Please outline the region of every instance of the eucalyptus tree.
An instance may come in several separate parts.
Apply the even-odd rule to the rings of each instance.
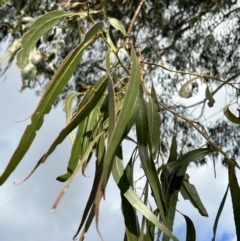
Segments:
[[[121,192],[122,208],[126,229],[125,240],[155,240],[154,232],[157,228],[163,240],[178,240],[172,233],[174,219],[179,192],[185,199],[189,199],[202,216],[209,216],[186,172],[189,162],[204,163],[207,159],[213,163],[219,157],[228,168],[229,174],[229,187],[232,198],[237,237],[240,238],[239,214],[237,198],[240,193],[234,169],[239,167],[238,145],[240,120],[238,116],[239,76],[239,9],[237,1],[222,0],[196,1],[156,1],[152,0],[98,1],[3,1],[1,7],[0,42],[10,41],[9,48],[0,59],[1,64],[6,60],[8,65],[2,66],[2,77],[15,59],[22,75],[21,92],[26,88],[32,88],[42,97],[18,145],[0,179],[1,186],[13,172],[31,146],[36,134],[43,124],[43,119],[60,100],[64,100],[67,119],[67,125],[39,160],[31,174],[38,168],[64,139],[69,135],[73,145],[66,173],[57,177],[58,181],[67,183],[53,207],[55,209],[66,189],[71,183],[79,170],[85,171],[88,162],[95,160],[96,166],[94,183],[75,237],[81,230],[80,240],[83,239],[94,217],[98,220],[100,203],[105,191],[110,175],[112,175]],[[229,96],[232,100],[223,107],[222,117],[213,124],[203,121],[206,111],[216,105],[214,96],[224,88],[226,92],[231,89]],[[135,161],[140,161],[146,178],[143,194],[144,198],[140,198],[133,185],[134,175],[134,165]],[[121,144],[125,140],[133,142],[136,146],[127,165],[124,165],[122,154],[124,151]],[[196,240],[194,224],[188,217],[184,216],[187,222],[187,240]],[[197,94],[202,87],[206,91],[200,102],[191,104],[191,96]],[[148,191],[150,187],[154,201],[154,212],[148,206]],[[182,98],[189,99],[189,105],[176,103],[176,93]],[[191,114],[194,105],[201,109],[199,118]],[[214,240],[218,221],[223,205],[221,205],[214,226]],[[141,228],[136,211],[143,214],[143,220]],[[131,129],[136,135],[129,136]],[[72,105],[77,98],[77,106]],[[226,201],[224,195],[222,204]]]

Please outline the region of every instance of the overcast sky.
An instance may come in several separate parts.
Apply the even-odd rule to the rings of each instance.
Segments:
[[[50,212],[52,206],[64,184],[55,180],[58,175],[65,173],[71,146],[69,139],[65,140],[47,160],[45,164],[40,166],[30,179],[17,187],[13,182],[19,182],[27,176],[35,164],[65,125],[65,117],[61,103],[56,109],[52,109],[51,113],[45,117],[45,121],[29,151],[20,164],[4,185],[0,187],[0,241],[40,241],[47,240],[70,241],[77,230],[84,207],[90,191],[94,175],[93,171],[94,163],[92,162],[86,173],[88,177],[83,177],[80,173],[66,193],[59,206],[54,212]],[[20,138],[30,120],[18,123],[13,122],[25,119],[31,115],[36,107],[39,99],[32,90],[26,90],[20,93],[21,84],[20,71],[15,67],[6,73],[4,84],[0,78],[0,112],[1,116],[0,121],[0,173],[2,173],[19,142]],[[193,167],[188,170],[190,177],[190,182],[195,185],[204,204],[209,214],[208,218],[202,217],[195,208],[192,208],[190,203],[179,198],[178,209],[192,219],[196,228],[198,241],[209,241],[212,237],[212,229],[219,205],[225,192],[228,182],[226,169],[217,162],[217,179],[214,178],[212,163],[200,168]],[[106,193],[107,200],[101,203],[100,218],[100,230],[105,241],[122,241],[124,231],[123,220],[121,212],[119,191],[111,178]],[[229,195],[220,220],[217,233],[217,241],[236,241],[230,195]],[[178,214],[176,219],[174,232],[180,240],[185,240],[185,220]],[[94,224],[86,235],[86,240],[100,240]],[[130,155],[129,144],[124,143],[125,155]],[[216,96],[216,102],[221,99],[221,95]]]

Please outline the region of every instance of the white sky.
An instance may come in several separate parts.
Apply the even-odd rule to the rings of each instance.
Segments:
[[[49,212],[63,185],[54,179],[65,172],[71,148],[69,139],[63,142],[47,160],[45,164],[40,166],[30,179],[18,186],[14,185],[14,181],[18,182],[25,178],[65,124],[65,117],[61,103],[56,109],[52,109],[51,113],[45,117],[45,122],[29,151],[20,164],[4,185],[0,187],[0,241],[13,241],[17,240],[32,241],[53,240],[64,241],[71,240],[78,227],[83,209],[89,194],[94,174],[93,175],[94,162],[85,173],[90,177],[83,177],[80,173],[66,193],[64,198],[55,212]],[[13,122],[29,117],[37,105],[39,98],[35,96],[34,91],[28,90],[21,93],[19,91],[21,84],[20,72],[16,67],[12,67],[7,73],[7,78],[3,84],[0,78],[0,111],[1,115],[0,122],[0,173],[2,173],[17,145],[29,121],[18,123]],[[198,241],[211,240],[214,221],[220,203],[227,187],[227,170],[217,162],[217,179],[214,178],[212,164],[211,163],[200,168],[192,167],[188,172],[190,176],[190,182],[195,185],[204,204],[209,214],[209,218],[201,217],[197,210],[190,205],[189,201],[184,201],[180,198],[178,209],[191,218],[195,225]],[[119,191],[111,178],[107,191],[107,200],[102,202],[100,214],[100,227],[104,240],[108,241],[113,240],[118,241],[123,240],[124,227],[121,212]],[[232,241],[236,240],[233,219],[231,202],[229,195],[218,226],[217,240]],[[185,221],[181,216],[177,215],[174,232],[180,240],[185,240]],[[100,240],[94,223],[86,236],[86,240]],[[130,155],[128,144],[124,144],[125,155]]]

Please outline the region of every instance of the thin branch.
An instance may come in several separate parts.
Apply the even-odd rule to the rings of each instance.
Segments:
[[[127,42],[127,47],[130,45],[128,45],[129,43],[130,35],[132,30],[137,17],[142,6],[146,1],[147,0],[142,0],[139,4],[130,23],[127,33],[126,44]]]
[[[165,105],[161,102],[158,103],[165,109],[174,115],[179,117],[180,118],[188,122],[192,127],[198,131],[201,135],[208,143],[210,145],[216,150],[220,153],[230,162],[235,166],[240,169],[240,166],[229,157],[217,144],[210,140],[210,138],[203,133],[203,131],[199,129],[199,127],[195,124],[199,124],[199,123],[189,119],[181,115],[170,109]]]

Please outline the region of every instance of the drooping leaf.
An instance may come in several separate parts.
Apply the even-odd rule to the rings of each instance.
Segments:
[[[160,141],[160,115],[158,112],[158,107],[157,105],[151,97],[149,97],[149,102],[145,102],[147,112],[148,122],[148,127],[149,133],[148,133],[150,141],[150,146],[152,150],[153,158],[154,160],[159,149]]]
[[[31,176],[33,172],[37,169],[40,164],[45,162],[46,159],[55,149],[66,137],[69,133],[77,127],[91,112],[101,99],[105,90],[106,90],[106,86],[107,82],[105,81],[107,77],[103,75],[95,85],[92,91],[94,93],[86,104],[80,109],[78,111],[74,116],[69,124],[60,132],[58,136],[55,140],[51,145],[46,153],[39,160],[30,174],[25,180]]]
[[[88,148],[84,154],[81,161],[74,170],[72,174],[67,183],[62,190],[59,195],[53,206],[51,211],[54,211],[61,200],[63,196],[66,192],[69,186],[70,186],[76,175],[79,171],[89,155],[93,147],[98,141],[101,136],[102,134],[103,136],[103,132],[98,134],[89,145]]]
[[[216,234],[218,222],[224,206],[225,204],[226,199],[228,192],[229,188],[229,184],[228,186],[222,200],[217,213],[214,223],[213,230],[213,236],[212,241],[215,241]]]
[[[229,106],[228,104],[227,106],[225,106],[223,110],[224,114],[228,120],[236,124],[240,124],[240,118],[237,117],[230,111]]]
[[[173,225],[175,217],[176,209],[178,198],[178,196],[179,190],[174,190],[171,194],[170,192],[167,210],[167,212],[165,224],[167,228],[171,231],[173,230]],[[163,237],[162,241],[168,241],[170,240],[169,236],[168,236],[164,234]]]
[[[131,52],[132,62],[132,68],[131,75],[127,90],[124,99],[122,108],[119,114],[118,119],[115,126],[116,126],[113,132],[111,137],[108,142],[108,147],[105,156],[101,175],[101,179],[98,186],[98,189],[95,196],[96,216],[97,230],[98,228],[99,205],[102,198],[111,172],[112,166],[114,160],[113,158],[116,150],[119,145],[124,138],[128,134],[125,130],[134,124],[135,113],[139,110],[139,104],[138,99],[140,88],[140,68],[136,54],[134,49],[132,48]]]
[[[111,32],[110,28],[109,26],[106,32],[106,35],[107,41],[111,49],[112,50],[117,51],[116,42],[115,44],[114,38]]]
[[[169,172],[172,173],[179,167],[184,165],[188,165],[190,162],[194,162],[200,159],[214,151],[215,151],[214,149],[206,148],[201,148],[189,152],[185,154],[177,160],[169,163],[166,165]]]
[[[163,221],[163,224],[165,224],[165,213],[163,200],[162,195],[162,190],[155,165],[153,161],[151,153],[149,147],[150,149],[149,130],[148,119],[145,101],[143,98],[138,101],[141,103],[141,107],[139,111],[139,115],[136,121],[136,124],[137,138],[139,154],[142,166],[152,190],[155,199],[160,212],[161,217]]]
[[[179,93],[179,96],[183,98],[190,98],[192,96],[192,92],[191,91],[190,92],[188,88],[190,84],[198,78],[199,77],[194,77],[196,78],[191,79],[181,86],[181,87],[178,93]]]
[[[164,165],[162,166],[161,177],[160,175],[161,179],[162,188],[163,198],[165,203],[167,206],[170,199],[170,195],[171,187],[170,188],[171,175],[168,171],[166,165]],[[176,160],[177,160],[177,142],[176,135],[173,135],[172,140],[171,146],[170,148],[170,152],[168,160],[167,164],[168,163],[172,162]]]
[[[10,160],[5,170],[0,178],[0,184],[1,186],[15,169],[22,159],[28,150],[36,136],[36,132],[40,129],[43,123],[44,115],[49,113],[53,104],[71,77],[75,69],[75,67],[79,62],[85,48],[94,41],[96,40],[96,35],[99,30],[103,28],[103,22],[99,22],[92,26],[92,27],[86,34],[83,41],[73,50],[72,50],[64,60],[54,75],[52,79],[46,89],[35,111],[32,116],[30,125],[28,125],[22,137],[18,146]],[[68,132],[68,129],[64,134],[68,135],[77,125]],[[94,98],[94,106],[98,98]],[[103,91],[99,93],[102,94],[104,90]],[[84,109],[89,109],[88,107]]]
[[[85,225],[80,236],[79,241],[83,241],[85,237],[85,235],[87,232],[89,228],[90,227],[95,215],[95,210],[93,205],[91,208],[91,210],[85,223]]]
[[[169,156],[167,164],[168,163],[178,160],[177,159],[177,135],[175,135],[177,134],[173,135],[170,149],[170,153]]]
[[[98,188],[101,177],[102,168],[103,158],[104,160],[105,144],[105,133],[103,132],[99,139],[97,151],[97,159],[96,164],[94,181],[92,187],[89,197],[82,216],[81,221],[76,233],[73,238],[74,240],[78,234],[81,230],[87,218],[91,213],[89,215],[90,210],[94,209],[94,215],[96,215],[96,207],[94,202],[96,193]]]
[[[232,163],[228,163],[229,182],[230,191],[232,200],[233,213],[234,217],[236,232],[237,240],[240,240],[240,204],[239,200],[240,194],[240,189],[236,175],[235,170],[235,169]]]
[[[111,138],[114,130],[115,128],[116,121],[115,104],[115,95],[113,79],[112,79],[110,71],[110,55],[111,51],[108,51],[107,55],[106,56],[106,68],[109,75],[108,84],[108,108],[109,124],[108,129],[109,135],[108,140],[109,142]]]
[[[19,68],[24,68],[27,64],[29,55],[32,50],[35,46],[37,42],[40,38],[42,36],[50,29],[54,26],[58,24],[60,20],[64,17],[70,17],[76,15],[76,13],[66,12],[65,12],[61,10],[56,10],[58,11],[52,11],[48,13],[41,16],[34,21],[29,30],[23,37],[22,40],[22,49],[18,52],[17,59],[17,64]]]
[[[143,202],[147,207],[149,203],[149,201],[148,203],[149,197],[149,184],[147,178],[145,183],[144,190],[144,198]],[[142,221],[140,229],[140,235],[139,240],[144,240],[145,233],[144,232],[147,220],[145,216],[143,216],[142,219]],[[152,211],[150,204],[149,207],[150,205],[149,209]],[[161,230],[160,231],[161,233]]]
[[[208,86],[207,85],[205,93],[206,97],[206,98],[208,101],[208,105],[209,107],[213,107],[213,106],[215,102],[214,98],[213,97],[211,92],[210,91]]]
[[[192,151],[189,152],[177,160],[166,164],[166,167],[170,175],[169,185],[168,190],[168,195],[170,195],[169,208],[168,207],[167,220],[167,224],[166,226],[171,230],[172,230],[174,218],[175,218],[175,211],[178,199],[178,194],[182,185],[183,179],[185,175],[188,166],[191,161],[195,161],[214,151],[213,149],[209,149],[205,148],[207,149],[199,149]],[[164,237],[164,241],[166,241],[170,239]]]
[[[144,241],[154,241],[155,239],[155,226],[152,222],[147,219],[146,220],[146,233],[144,237]],[[158,216],[159,211],[157,208],[153,213],[157,216]]]
[[[81,122],[81,123],[78,128],[75,140],[74,141],[72,146],[70,158],[68,164],[67,171],[68,172],[56,178],[59,181],[64,182],[68,180],[73,173],[76,168],[81,156],[82,146],[82,140],[84,132],[84,128],[83,128],[86,124],[86,122]]]
[[[82,143],[80,157],[81,158],[87,149],[89,145],[89,144],[99,133],[103,131],[103,120],[100,109],[106,97],[104,93],[94,109],[92,111],[87,117],[86,120],[86,125],[84,129],[84,134],[82,139]],[[84,173],[88,163],[90,161],[91,157],[91,156],[94,151],[92,151],[84,165],[82,169],[82,174],[85,175]]]
[[[151,92],[151,96],[156,104],[157,104],[158,108],[158,112],[160,112],[160,107],[157,96],[156,90],[155,90],[153,82],[152,83]]]
[[[129,121],[134,113],[138,111],[139,105],[138,101],[138,96],[140,89],[140,68],[136,54],[133,48],[132,49],[131,53],[132,59],[132,68],[131,75],[129,83],[124,100],[123,105],[118,118],[117,122],[115,126],[116,126],[113,132],[112,137],[109,141],[108,149],[105,157],[103,171],[104,169],[103,180],[102,178],[101,188],[102,192],[104,190],[111,171],[111,170],[108,169],[112,166],[111,164],[113,160],[113,157],[117,147],[124,137],[123,134],[124,134],[126,129],[129,124]],[[130,124],[133,125],[134,121]]]
[[[97,122],[101,120],[100,113],[100,107],[102,103],[101,99],[96,106],[92,111],[85,119],[85,120],[80,123],[78,127],[76,138],[71,151],[71,155],[69,161],[67,169],[67,173],[63,175],[58,177],[57,180],[61,181],[65,181],[69,179],[75,169],[77,165],[79,160],[81,160],[84,154],[88,148],[91,142],[95,137],[98,133],[102,131],[102,129],[98,129],[94,134],[94,129],[97,128]],[[87,158],[90,159],[91,157],[92,151]],[[83,171],[85,168],[85,162],[82,169]],[[102,99],[106,98],[103,94]]]
[[[165,224],[168,229],[171,230],[173,229],[173,223],[175,215],[177,202],[178,200],[178,190],[174,190],[174,182],[176,178],[176,173],[170,173],[167,169],[166,165],[163,165],[161,174],[162,190],[166,213],[166,219]],[[170,163],[176,160],[177,160],[177,140],[176,135],[173,135],[170,150],[169,158],[167,163]],[[169,239],[170,238],[165,235],[163,237],[163,241],[168,241]]]
[[[122,193],[121,192],[122,205],[122,209],[125,225],[125,231],[127,238],[128,241],[138,241],[139,239],[139,228],[138,219],[136,211]],[[132,169],[132,161],[130,160],[124,171],[125,174],[128,181],[131,186],[133,182]],[[118,153],[118,159],[119,157],[122,161],[122,150],[119,150]]]
[[[173,240],[178,241],[178,240],[172,233],[172,232],[167,229],[163,224],[159,222],[159,220],[156,216],[141,200],[133,190],[131,186],[128,182],[126,177],[124,174],[124,169],[122,161],[120,158],[116,157],[116,159],[113,163],[112,173],[114,179],[122,193],[133,207],[135,208],[141,213],[158,228]]]
[[[186,232],[186,241],[195,241],[196,239],[196,233],[194,225],[191,219],[187,216],[181,213],[183,216],[186,222],[186,227],[187,225]]]
[[[109,23],[116,29],[120,31],[123,35],[126,35],[126,31],[123,25],[118,19],[114,18],[107,18],[109,19]]]
[[[199,213],[203,216],[208,217],[208,214],[201,200],[195,187],[195,186],[190,183],[189,182],[189,175],[186,173],[184,178],[182,184],[180,191],[182,195],[185,200],[190,200],[190,201],[194,207],[198,209]]]
[[[80,95],[80,93],[75,91],[71,93],[66,96],[64,103],[64,110],[66,114],[66,123],[69,123],[71,119],[73,114],[72,109],[74,99]],[[69,135],[71,143],[73,144],[74,143],[75,137],[73,133],[71,132]]]

